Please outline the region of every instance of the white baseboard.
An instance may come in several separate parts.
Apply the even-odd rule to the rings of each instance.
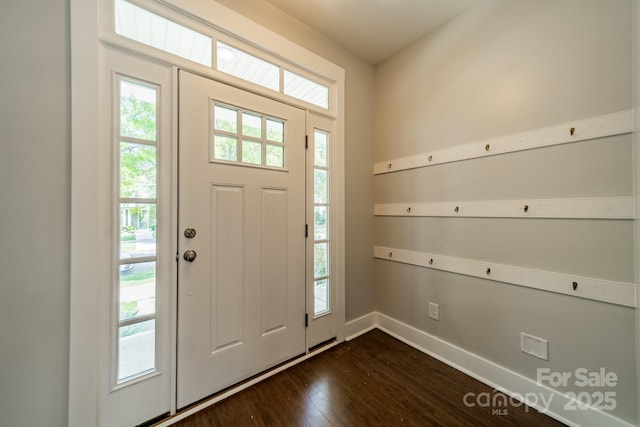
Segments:
[[[543,405],[542,399],[536,404],[534,400],[529,400],[527,404],[545,413],[555,419],[570,426],[599,427],[603,426],[614,427],[633,427],[633,425],[606,412],[598,409],[590,408],[582,410],[573,410],[569,409],[572,405],[570,399],[561,392],[539,384],[533,380],[434,336],[378,312],[373,312],[347,323],[348,341],[373,329],[377,328],[389,334],[411,346],[500,391],[517,400],[527,396],[540,396],[545,402],[549,402],[548,409]]]
[[[345,333],[345,341],[349,341],[359,336],[364,334],[377,327],[377,312],[373,312],[347,322],[344,329]]]

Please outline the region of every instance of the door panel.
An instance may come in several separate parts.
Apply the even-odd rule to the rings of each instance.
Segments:
[[[287,239],[288,229],[287,207],[288,203],[287,189],[277,189],[265,188],[262,193],[263,203],[262,234],[264,236],[262,253],[263,257],[262,297],[261,306],[262,320],[261,331],[263,336],[282,330],[287,327],[287,295],[288,285],[287,281],[288,249]]]
[[[209,289],[210,301],[210,313],[209,322],[211,326],[211,354],[242,344],[244,308],[243,299],[245,285],[243,279],[243,266],[241,261],[244,257],[244,201],[244,189],[240,186],[232,186],[212,185],[210,193],[211,209],[211,257],[209,261],[213,274]]]
[[[211,80],[180,71],[179,76],[179,196],[178,357],[177,387],[178,408],[183,407],[268,368],[305,352],[305,232],[305,115],[304,111]],[[266,129],[274,123],[283,123],[284,137],[270,133]],[[192,263],[182,258],[182,253],[191,249],[197,254]],[[182,232],[188,228],[196,229],[196,235],[190,239]]]

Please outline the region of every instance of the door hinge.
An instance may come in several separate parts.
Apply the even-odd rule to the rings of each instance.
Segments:
[[[309,314],[305,313],[305,327],[308,327],[308,315]]]
[[[308,236],[308,224],[305,224],[305,238],[309,237]]]
[[[305,135],[305,149],[308,149],[308,135]]]
[[[177,251],[175,257],[176,258],[176,262],[179,262],[179,254]]]

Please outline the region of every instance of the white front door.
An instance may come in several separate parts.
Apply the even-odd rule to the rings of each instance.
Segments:
[[[179,129],[178,308],[177,407],[181,408],[279,363],[305,352],[305,111],[220,83],[182,71],[179,75]]]

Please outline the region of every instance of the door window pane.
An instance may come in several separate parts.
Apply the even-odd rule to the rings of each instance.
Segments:
[[[328,238],[327,215],[328,214],[326,206],[314,206],[314,236],[315,240],[325,240]]]
[[[130,258],[146,256],[154,256],[156,253],[156,203],[121,203],[119,212],[120,216],[120,255],[121,261],[125,261]]]
[[[121,136],[153,141],[157,139],[156,107],[157,99],[157,92],[155,88],[127,80],[120,80],[120,134]]]
[[[126,326],[119,327],[118,358],[118,382],[123,382],[134,377],[153,371],[155,367],[155,319],[150,320]]]
[[[276,146],[268,144],[266,147],[266,165],[276,167],[284,167],[284,146]]]
[[[314,278],[320,278],[328,275],[327,243],[318,243],[314,244]]]
[[[222,160],[226,162],[237,162],[250,166],[265,166],[279,168],[284,168],[285,163],[286,147],[283,143],[284,139],[285,125],[283,121],[265,116],[253,111],[246,111],[239,107],[217,104],[213,100],[210,105],[213,110],[214,126],[212,133],[212,145],[210,157],[210,161]]]
[[[242,152],[242,161],[245,163],[258,164],[258,165],[262,164],[262,144],[258,142],[250,141],[243,141]]]
[[[120,264],[120,271],[119,308],[119,320],[121,321],[151,314],[155,314],[156,310],[156,262],[146,262],[144,263],[138,263]]]
[[[233,133],[237,133],[237,110],[217,105],[214,108],[214,126],[216,130],[221,130]]]
[[[329,307],[329,294],[328,279],[322,279],[314,282],[314,314],[318,315],[328,311]]]
[[[238,139],[220,135],[214,135],[214,159],[221,160],[237,161],[237,140]]]
[[[328,136],[326,132],[315,131],[314,136],[314,156],[315,166],[323,167],[327,167],[328,149]]]
[[[270,119],[266,119],[266,123],[267,139],[271,141],[283,143],[284,141],[284,124],[283,122]]]
[[[328,188],[327,181],[327,170],[319,169],[314,169],[314,199],[315,203],[327,203]]]
[[[249,136],[259,138],[261,138],[262,134],[262,118],[258,116],[251,114],[243,113],[242,118],[242,134],[245,136]]]
[[[120,197],[125,198],[145,198],[150,199],[156,197],[156,147],[147,145],[125,142],[120,142]]]

